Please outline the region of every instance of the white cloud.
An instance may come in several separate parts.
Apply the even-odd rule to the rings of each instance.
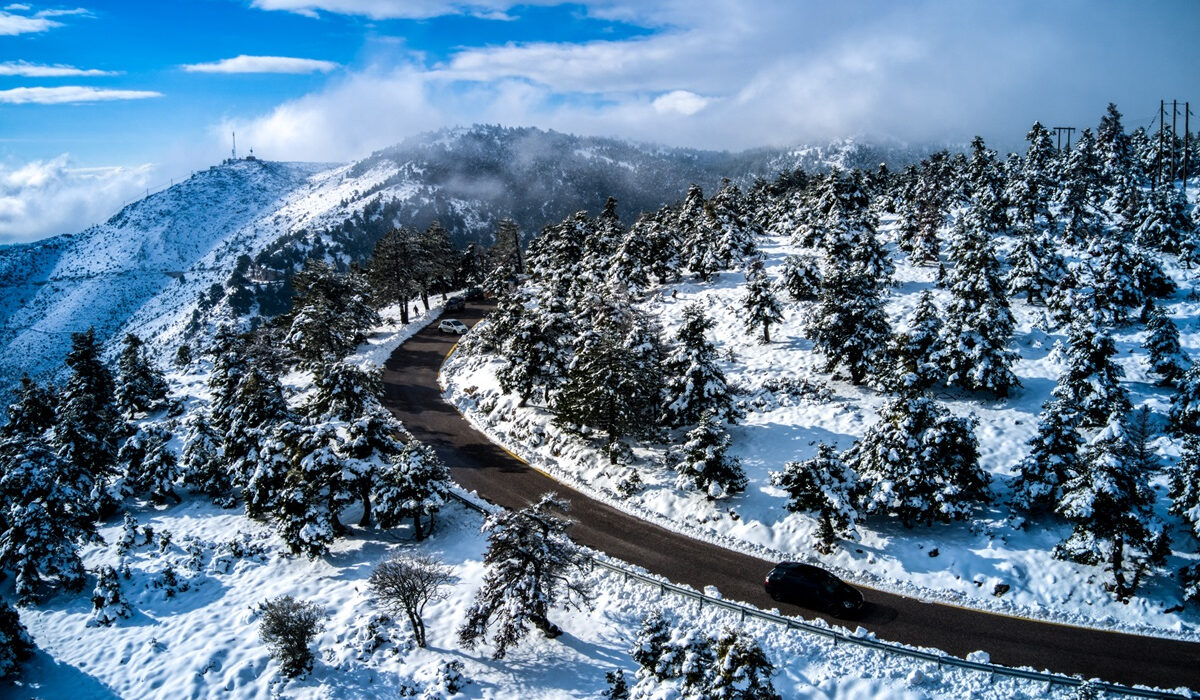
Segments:
[[[37,33],[44,32],[63,25],[59,22],[39,17],[28,17],[0,11],[0,35],[13,36],[28,33]]]
[[[675,113],[687,116],[697,113],[709,104],[710,100],[687,90],[675,90],[655,98],[652,103],[655,110],[661,114]]]
[[[7,11],[29,11],[33,7],[27,4],[17,3],[13,3],[2,8]]]
[[[313,17],[319,16],[318,11],[340,14],[364,16],[373,19],[426,19],[439,16],[463,14],[498,20],[508,19],[507,10],[518,4],[527,5],[556,4],[557,0],[527,0],[520,2],[509,0],[475,0],[471,1],[453,0],[253,0],[253,6],[265,10],[282,10]]]
[[[0,90],[0,104],[60,104],[143,99],[162,97],[162,93],[152,91],[105,89],[81,86],[63,86],[61,87],[28,87]]]
[[[22,60],[14,61],[0,62],[0,76],[47,77],[80,77],[109,76],[118,74],[117,72],[94,69],[82,69],[67,65],[59,64],[49,65],[32,63]]]
[[[153,177],[154,169],[147,165],[131,168],[71,168],[69,156],[65,154],[50,160],[32,162],[10,167],[0,164],[0,244],[20,243],[58,234],[78,231],[108,218],[125,203],[141,197]]]
[[[280,73],[297,74],[319,72],[329,72],[338,68],[339,64],[331,61],[303,58],[272,56],[257,56],[239,55],[239,56],[209,63],[182,65],[183,70],[190,72],[235,74],[246,73]]]

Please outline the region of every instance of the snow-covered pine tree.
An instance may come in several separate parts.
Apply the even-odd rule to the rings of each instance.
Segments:
[[[19,673],[21,664],[32,656],[35,646],[25,627],[21,622],[17,611],[5,601],[0,601],[0,679],[6,679],[15,676]]]
[[[137,336],[131,333],[124,338],[121,352],[118,362],[118,372],[115,390],[115,401],[117,410],[127,419],[131,419],[140,414],[148,413],[156,409],[166,397],[167,391],[166,381],[161,370],[154,366],[147,354],[143,341]]]
[[[36,383],[27,375],[23,373],[18,386],[14,390],[14,399],[6,411],[7,421],[0,429],[0,440],[16,437],[26,437],[43,436],[54,426],[56,397],[52,390]]]
[[[750,266],[746,276],[746,294],[743,300],[743,308],[746,313],[744,321],[747,332],[756,335],[759,343],[770,344],[770,326],[783,320],[782,309],[772,290],[772,284],[760,260]]]
[[[815,512],[818,523],[815,546],[818,552],[831,555],[838,539],[855,539],[858,515],[854,505],[854,494],[858,487],[858,475],[850,469],[830,444],[819,443],[816,457],[799,462],[795,461],[786,463],[782,471],[771,473],[771,483],[789,493],[787,509],[792,512]]]
[[[546,226],[530,244],[527,259],[528,270],[533,277],[544,284],[552,298],[556,298],[571,306],[584,295],[594,282],[585,265],[585,254],[584,243],[593,236],[595,222],[590,219],[586,211],[579,211],[557,224]]]
[[[662,371],[658,329],[647,316],[633,307],[628,298],[617,290],[608,290],[594,304],[587,315],[592,321],[591,327],[583,331],[574,343],[574,358],[567,370],[565,380],[552,399],[557,423],[566,426],[587,426],[603,432],[606,437],[605,448],[612,462],[616,464],[622,438],[632,435],[643,435],[654,429],[660,411]]]
[[[741,416],[719,364],[716,348],[706,335],[713,326],[700,305],[693,302],[683,309],[681,327],[676,333],[674,346],[663,364],[664,386],[662,424],[674,427],[695,423],[705,411],[713,411],[721,420],[734,423]]]
[[[1008,229],[1009,225],[1004,198],[1004,177],[995,151],[987,148],[982,138],[976,135],[971,144],[971,154],[967,163],[964,187],[966,198],[978,212],[986,230],[993,234],[1002,232]]]
[[[318,363],[314,368],[313,393],[304,407],[304,413],[315,419],[349,421],[363,414],[369,405],[376,403],[383,390],[380,373],[376,370],[366,370],[339,360]]]
[[[114,383],[111,373],[100,359],[101,348],[93,329],[89,328],[86,332],[72,334],[72,348],[66,359],[70,374],[60,394],[56,409],[53,443],[72,474],[70,481],[84,488],[83,497],[89,501],[94,512],[103,514],[116,505],[107,491],[107,481],[115,472],[117,440],[123,429],[123,423],[116,411],[113,397]]]
[[[1192,228],[1192,223],[1187,214],[1187,202],[1182,193],[1174,187],[1159,187],[1151,192],[1145,203],[1134,238],[1135,242],[1144,247],[1179,255],[1183,251]]]
[[[587,562],[588,555],[565,534],[570,522],[556,514],[566,510],[567,504],[551,494],[545,494],[536,502],[518,511],[502,511],[489,515],[483,527],[488,539],[488,548],[484,555],[485,577],[458,635],[460,643],[468,649],[472,648],[492,630],[493,658],[500,659],[527,634],[531,624],[549,638],[558,637],[563,631],[548,619],[549,610],[558,605],[578,608],[586,599],[587,590],[583,583],[570,577]]]
[[[714,641],[713,651],[716,657],[711,682],[707,690],[707,696],[713,700],[781,700],[774,687],[771,678],[776,670],[761,647],[753,637],[744,632],[727,627]]]
[[[251,475],[259,468],[258,462],[262,456],[262,443],[269,438],[275,426],[288,419],[289,413],[278,376],[257,364],[247,369],[235,389],[224,415],[217,413],[218,406],[214,405],[213,419],[218,428],[224,427],[222,450],[225,462],[239,485],[246,485]]]
[[[328,423],[302,423],[281,432],[276,439],[283,443],[288,466],[271,512],[277,531],[292,553],[305,555],[311,559],[325,554],[333,540],[345,530],[338,518],[340,511],[353,499],[354,491],[337,450],[337,434]]]
[[[1096,138],[1096,146],[1100,175],[1100,182],[1105,192],[1105,199],[1113,204],[1118,212],[1124,209],[1128,201],[1138,187],[1131,141],[1121,122],[1122,116],[1113,103],[1109,103],[1097,129]]]
[[[1085,441],[1076,428],[1075,410],[1067,408],[1059,401],[1052,400],[1044,404],[1039,419],[1038,432],[1029,442],[1031,450],[1029,455],[1018,463],[1016,469],[1018,474],[1013,484],[1013,502],[1016,507],[1028,512],[1038,513],[1052,510],[1060,500],[1062,486],[1079,471],[1079,449]]]
[[[0,513],[0,569],[15,572],[15,592],[21,601],[30,602],[38,599],[44,586],[57,584],[70,591],[80,591],[86,579],[78,548],[79,542],[96,538],[94,513],[88,491],[94,483],[56,453],[40,437],[6,442],[0,465],[0,493],[5,497]]]
[[[933,300],[932,294],[926,289],[921,295],[905,332],[894,334],[889,346],[889,368],[883,380],[884,387],[901,394],[919,394],[934,386],[944,384],[946,375],[939,362],[942,351],[942,313]]]
[[[706,206],[715,234],[714,238],[717,261],[723,269],[732,268],[738,261],[754,256],[757,251],[757,238],[762,235],[762,231],[749,214],[747,198],[743,195],[739,187],[726,178],[722,180],[720,188],[716,194],[708,200]]]
[[[1170,512],[1182,518],[1196,538],[1200,540],[1200,437],[1189,435],[1184,437],[1180,457],[1170,471]]]
[[[718,246],[718,231],[712,218],[706,209],[704,197],[700,187],[692,184],[679,208],[676,225],[680,233],[680,255],[684,268],[698,280],[704,282],[709,281],[722,266]]]
[[[339,274],[323,261],[314,258],[307,261],[304,268],[291,279],[296,294],[291,312],[279,317],[278,323],[288,330],[282,342],[296,364],[307,366],[330,358],[339,359],[365,341],[368,330],[381,321],[373,306],[370,288],[362,274],[352,271]]]
[[[1085,244],[1100,234],[1103,229],[1104,213],[1100,208],[1104,199],[1100,190],[1100,169],[1095,140],[1090,130],[1085,128],[1074,147],[1067,155],[1058,189],[1054,197],[1063,225],[1063,233],[1067,241],[1076,244]]]
[[[222,439],[211,424],[207,414],[201,411],[195,411],[184,422],[185,433],[180,465],[185,483],[196,492],[202,493],[212,498],[214,503],[224,508],[234,507],[237,497],[233,476],[226,467],[221,450]]]
[[[1147,405],[1143,404],[1127,413],[1122,420],[1122,425],[1129,448],[1129,456],[1131,467],[1147,474],[1158,472],[1162,465],[1155,449],[1152,444],[1159,433],[1159,422],[1154,411]]]
[[[1048,224],[1051,229],[1054,225],[1049,205],[1055,191],[1055,148],[1048,131],[1040,122],[1035,122],[1026,136],[1029,145],[1021,163],[1020,171],[1016,179],[1009,182],[1007,197],[1013,206],[1015,223],[1035,228],[1040,224]]]
[[[906,192],[899,213],[898,229],[901,249],[909,253],[910,260],[916,265],[932,264],[937,262],[940,251],[939,232],[946,218],[949,201],[947,186],[943,179],[946,173],[937,163],[928,158],[914,174],[915,178]]]
[[[1129,598],[1150,566],[1163,564],[1167,550],[1167,534],[1151,510],[1153,493],[1148,484],[1147,475],[1132,465],[1127,440],[1118,415],[1088,442],[1079,472],[1065,484],[1057,510],[1073,527],[1072,534],[1054,549],[1055,557],[1089,565],[1104,565],[1113,578],[1107,587],[1121,602]]]
[[[946,306],[940,361],[945,369],[948,383],[957,385],[969,391],[987,391],[1004,397],[1019,381],[1011,368],[1018,354],[1009,348],[1015,324],[1000,275],[1000,269],[990,240],[977,212],[968,212],[956,226],[951,244],[951,258],[954,264],[947,275],[945,283],[950,293],[950,299]]]
[[[1099,313],[1107,324],[1119,324],[1127,321],[1129,310],[1141,306],[1146,298],[1142,290],[1137,271],[1137,255],[1129,236],[1117,228],[1106,235],[1093,240],[1087,251],[1089,258],[1086,264],[1088,285],[1094,289],[1091,305],[1093,314]]]
[[[1179,383],[1178,390],[1171,398],[1171,406],[1168,413],[1168,419],[1171,432],[1177,435],[1200,435],[1200,363],[1194,363],[1185,372]]]
[[[450,478],[448,468],[430,447],[412,438],[378,473],[375,486],[375,512],[380,528],[391,528],[399,526],[404,519],[412,518],[414,539],[421,541],[432,532],[436,515],[444,505],[449,494]]]
[[[523,288],[501,299],[496,311],[492,313],[481,340],[492,345],[507,363],[497,371],[497,378],[501,388],[506,392],[517,393],[523,403],[528,400],[546,402],[565,378],[571,354],[570,339],[576,324],[573,316],[565,307],[564,300],[546,295],[536,296],[528,289]]]
[[[167,445],[173,435],[160,424],[146,424],[126,440],[118,454],[118,461],[123,466],[122,493],[128,496],[145,496],[155,503],[161,504],[172,498],[178,504],[182,499],[175,491],[175,484],[180,476],[180,469],[176,458]]]
[[[743,491],[748,481],[737,459],[728,457],[726,453],[730,445],[730,438],[722,423],[711,410],[702,414],[696,427],[688,432],[686,441],[682,448],[682,457],[676,468],[683,484],[690,484],[712,499]]]
[[[1078,413],[1078,426],[1085,428],[1103,427],[1116,416],[1124,415],[1131,407],[1127,391],[1118,381],[1124,374],[1123,369],[1112,361],[1117,351],[1109,334],[1086,318],[1077,318],[1069,330],[1066,351],[1066,366],[1051,394],[1064,405],[1062,409]]]
[[[410,318],[410,301],[420,294],[420,286],[416,278],[419,273],[416,263],[422,258],[419,243],[419,234],[404,227],[392,229],[377,241],[368,264],[366,273],[375,299],[381,305],[395,304],[399,306],[402,323],[407,324]]]
[[[1024,292],[1029,303],[1046,303],[1060,287],[1067,274],[1067,266],[1057,246],[1046,230],[1038,231],[1022,227],[1016,231],[1016,242],[1008,257],[1010,268],[1005,279],[1008,294],[1014,295]]]
[[[848,466],[859,475],[863,495],[859,511],[868,514],[884,514],[899,518],[908,528],[918,523],[946,522],[967,517],[973,505],[987,497],[989,475],[978,466],[978,448],[971,419],[955,417],[928,397],[898,398],[883,409],[879,421],[867,429],[865,435],[842,456]]]
[[[1155,305],[1150,314],[1150,321],[1146,322],[1146,340],[1143,346],[1150,355],[1150,367],[1162,380],[1162,384],[1169,385],[1179,381],[1192,363],[1180,345],[1180,331],[1166,314],[1161,307]]]
[[[638,679],[649,678],[659,681],[666,680],[669,676],[669,669],[661,663],[667,651],[671,636],[671,629],[659,611],[654,610],[643,618],[641,625],[633,646],[629,653],[634,661],[639,667],[637,674]]]
[[[129,605],[122,592],[119,577],[113,566],[103,565],[99,571],[97,583],[91,598],[93,607],[86,624],[88,627],[109,626],[120,619],[126,619],[130,617],[131,613]]]
[[[861,384],[871,372],[878,368],[880,356],[886,347],[890,331],[883,301],[883,294],[894,268],[875,234],[874,217],[847,204],[844,208],[836,199],[825,222],[822,244],[825,254],[823,263],[821,293],[808,325],[815,348],[824,354],[826,371],[831,371],[840,365],[847,366],[852,383]],[[853,190],[845,198],[850,204],[860,200]],[[826,191],[821,201],[833,197]]]
[[[584,242],[584,263],[588,277],[594,284],[603,284],[610,276],[613,259],[625,235],[625,229],[616,211],[617,199],[609,196],[601,213],[597,218],[588,238]]]
[[[779,287],[784,291],[795,301],[804,301],[814,299],[819,295],[821,287],[821,277],[819,261],[813,256],[804,254],[788,256],[781,267],[781,275],[779,281]]]

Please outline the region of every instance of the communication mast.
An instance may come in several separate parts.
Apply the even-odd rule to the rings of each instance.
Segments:
[[[232,133],[232,143],[231,160],[236,160],[236,132],[234,131],[230,133]]]

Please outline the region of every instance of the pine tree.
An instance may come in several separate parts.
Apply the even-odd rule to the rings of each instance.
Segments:
[[[821,288],[821,277],[819,263],[812,255],[791,255],[786,258],[782,267],[779,285],[794,301],[804,301],[813,299],[817,297]]]
[[[1053,162],[1055,150],[1048,131],[1039,122],[1035,122],[1026,136],[1029,145],[1016,178],[1010,181],[1007,196],[1015,208],[1015,223],[1035,228],[1040,222],[1047,222],[1053,229],[1053,218],[1050,212],[1049,206],[1055,187]]]
[[[315,365],[312,395],[304,407],[304,412],[311,417],[327,420],[350,421],[366,412],[368,407],[377,402],[383,391],[381,376],[377,370],[366,371],[355,366],[341,361],[333,361]]]
[[[118,575],[113,567],[106,565],[100,569],[97,583],[91,598],[93,607],[86,623],[88,627],[109,626],[120,619],[128,619],[131,614],[128,603],[123,596]]]
[[[378,475],[375,489],[376,495],[375,511],[380,527],[391,528],[398,526],[403,519],[411,518],[413,522],[413,535],[419,542],[432,532],[435,516],[445,504],[450,489],[450,475],[447,467],[430,447],[412,438]],[[423,525],[427,519],[428,529]]]
[[[949,382],[970,391],[986,391],[1005,397],[1012,388],[1020,384],[1011,368],[1018,354],[1007,347],[1011,340],[1015,324],[999,274],[999,265],[988,237],[977,217],[969,213],[955,230],[952,246],[953,266],[945,279],[951,298],[945,309],[941,358]]]
[[[1130,408],[1128,393],[1119,381],[1125,372],[1111,360],[1117,353],[1112,337],[1085,319],[1080,319],[1069,328],[1066,356],[1067,363],[1052,393],[1063,405],[1064,410],[1077,411],[1079,427],[1092,428],[1104,426],[1115,416],[1124,415]]]
[[[134,334],[127,334],[123,342],[123,347],[118,362],[118,377],[115,390],[116,409],[127,419],[132,419],[138,414],[148,413],[156,409],[165,398],[167,393],[166,381],[161,371],[153,365],[147,355],[143,341]]]
[[[339,275],[328,264],[314,258],[307,261],[304,268],[293,277],[292,286],[296,293],[291,311],[279,317],[278,324],[287,329],[283,344],[297,363],[305,367],[327,360],[341,358],[367,339],[367,332],[381,321],[373,307],[371,291],[364,277],[353,271]],[[428,262],[427,254],[416,259]]]
[[[1115,324],[1122,323],[1127,319],[1129,310],[1141,306],[1145,300],[1137,271],[1138,259],[1128,236],[1118,230],[1107,236],[1094,239],[1087,252],[1089,259],[1086,266],[1088,283],[1094,288],[1094,300],[1091,305],[1094,314],[1098,312],[1106,323]]]
[[[700,187],[693,184],[689,189],[680,207],[676,224],[680,233],[680,255],[684,268],[702,282],[708,282],[721,267],[720,255],[718,248],[718,234],[715,225],[705,207],[704,197]]]
[[[816,511],[818,523],[816,549],[823,554],[832,554],[838,539],[855,539],[858,516],[854,506],[854,495],[858,485],[858,476],[846,464],[831,445],[820,442],[816,457],[800,462],[788,462],[782,471],[771,473],[772,483],[789,494],[787,509],[792,512]]]
[[[522,403],[527,400],[547,401],[553,392],[564,380],[570,360],[569,334],[574,330],[575,324],[560,299],[538,299],[523,289],[502,299],[490,318],[482,340],[491,343],[507,363],[497,371],[497,380],[504,391],[514,393],[521,397]]]
[[[660,410],[662,371],[658,331],[645,316],[618,293],[610,292],[596,303],[589,315],[594,324],[576,339],[574,358],[567,370],[565,380],[554,396],[555,419],[560,425],[593,427],[606,435],[605,448],[614,464],[620,450],[619,441],[626,436],[647,434],[654,426]]]
[[[662,423],[676,427],[696,422],[705,411],[713,411],[720,419],[733,423],[740,417],[731,392],[719,363],[716,349],[706,334],[714,326],[698,304],[689,304],[682,311],[682,324],[675,337],[675,345],[663,364],[664,376],[664,405]]]
[[[118,455],[118,460],[124,467],[122,493],[128,496],[147,496],[155,503],[165,503],[168,497],[178,503],[182,501],[173,488],[181,473],[175,456],[166,446],[173,435],[160,425],[150,424],[142,427],[124,443]]]
[[[1129,136],[1125,131],[1121,121],[1122,116],[1114,104],[1109,103],[1097,129],[1096,144],[1099,165],[1101,186],[1105,189],[1106,199],[1116,205],[1117,212],[1122,210],[1137,188],[1132,144]]]
[[[115,505],[107,494],[107,479],[114,474],[118,437],[122,431],[122,423],[114,407],[112,375],[100,360],[100,345],[92,328],[85,332],[72,334],[72,348],[66,359],[70,374],[62,390],[56,410],[54,432],[54,445],[72,472],[71,482],[80,481],[84,491],[83,497],[89,500],[95,512],[103,513]]]
[[[1178,391],[1171,397],[1171,406],[1168,413],[1169,425],[1173,434],[1180,435],[1200,435],[1200,364],[1192,364],[1185,372],[1179,383]]]
[[[988,149],[981,137],[976,136],[971,143],[971,155],[966,166],[965,189],[966,199],[972,203],[973,208],[977,211],[986,231],[993,234],[1004,232],[1009,227],[1004,198],[1004,177],[995,151]]]
[[[1028,303],[1045,303],[1051,299],[1056,289],[1060,289],[1067,274],[1067,266],[1057,246],[1047,232],[1023,228],[1016,231],[1016,242],[1008,257],[1010,269],[1005,279],[1008,294],[1013,295],[1025,292]]]
[[[755,255],[757,251],[756,238],[762,234],[761,230],[749,215],[748,204],[739,187],[726,178],[722,180],[720,189],[705,205],[715,232],[714,240],[717,260],[721,267],[728,269],[737,262]]]
[[[770,281],[760,262],[751,267],[746,276],[747,290],[743,302],[743,307],[746,313],[744,321],[747,333],[757,334],[759,343],[770,344],[770,326],[783,321],[782,310],[772,290]]]
[[[1170,512],[1184,520],[1196,538],[1200,540],[1200,437],[1189,435],[1184,438],[1180,457],[1170,472]]]
[[[682,458],[675,468],[684,482],[689,483],[712,499],[744,491],[747,480],[738,460],[725,456],[731,441],[721,423],[712,411],[706,411],[695,428],[687,434],[687,440],[682,449]]]
[[[1074,147],[1067,156],[1058,190],[1055,199],[1063,225],[1063,234],[1070,243],[1083,243],[1089,241],[1099,235],[1103,228],[1102,195],[1100,191],[1100,166],[1095,141],[1089,129],[1084,129]]]
[[[7,421],[0,429],[0,440],[18,437],[41,437],[54,426],[56,398],[53,391],[36,383],[24,373],[18,387],[14,389],[15,399],[7,408]]]
[[[1029,442],[1031,453],[1017,465],[1018,475],[1013,485],[1013,501],[1015,506],[1025,511],[1034,513],[1047,511],[1055,507],[1059,501],[1063,485],[1080,471],[1079,449],[1085,442],[1077,430],[1075,413],[1058,401],[1050,401],[1044,404],[1039,419],[1038,432]]]
[[[924,291],[919,298],[918,304],[908,324],[908,330],[894,335],[889,348],[890,365],[884,383],[887,388],[902,394],[919,394],[934,386],[945,383],[945,373],[939,362],[942,351],[942,340],[943,324],[941,311],[934,302],[930,291]]]
[[[257,470],[262,450],[262,444],[270,435],[275,426],[287,420],[289,414],[279,378],[265,368],[256,365],[249,368],[238,383],[228,405],[226,414],[222,417],[214,410],[214,422],[219,426],[226,425],[222,446],[225,463],[233,474],[239,485],[245,485],[253,472]]]
[[[271,516],[280,535],[292,552],[314,558],[325,554],[333,540],[345,530],[337,516],[356,496],[351,473],[343,468],[343,460],[338,450],[339,442],[334,428],[329,423],[305,423],[291,425],[279,431],[274,439],[281,444],[287,468],[271,508]]]
[[[755,639],[744,632],[727,628],[715,639],[714,652],[717,661],[713,667],[713,676],[706,695],[714,700],[779,700],[781,696],[775,691],[771,678],[775,669]]]
[[[184,425],[186,430],[180,464],[183,474],[184,482],[193,490],[211,497],[216,504],[224,508],[232,507],[237,499],[233,476],[226,467],[221,450],[221,436],[216,432],[206,414],[202,412],[195,412],[187,418]]]
[[[21,622],[17,611],[5,601],[0,601],[0,679],[6,679],[17,675],[20,670],[21,663],[29,659],[35,649],[34,642]]]
[[[527,259],[529,270],[532,276],[543,283],[551,297],[559,299],[565,303],[572,304],[581,298],[595,282],[585,264],[586,257],[584,243],[594,235],[595,222],[590,219],[586,211],[579,211],[557,224],[546,226],[530,244]]]
[[[967,517],[974,503],[986,498],[989,476],[978,465],[978,447],[971,420],[954,416],[927,397],[897,399],[885,407],[877,423],[868,428],[864,436],[842,456],[846,463],[858,476],[865,492],[859,510],[869,514],[879,513],[899,518],[906,527],[919,523],[946,522]]]
[[[80,542],[96,537],[95,523],[87,489],[93,484],[37,437],[5,444],[0,463],[0,493],[6,499],[0,511],[0,568],[15,572],[15,592],[22,601],[34,601],[41,595],[43,585],[56,583],[69,591],[80,591],[86,578],[77,547]]]
[[[1175,254],[1182,253],[1192,228],[1192,223],[1188,217],[1186,197],[1176,187],[1166,186],[1152,190],[1144,205],[1139,217],[1140,221],[1134,236],[1136,243],[1144,247]]]
[[[1104,564],[1113,578],[1107,587],[1120,601],[1130,598],[1148,567],[1164,563],[1167,541],[1165,532],[1150,510],[1153,497],[1146,475],[1131,465],[1129,446],[1119,417],[1115,417],[1088,443],[1079,473],[1065,484],[1057,510],[1073,527],[1072,534],[1055,548],[1055,557],[1090,565]]]
[[[420,272],[415,264],[421,257],[418,234],[405,228],[393,228],[377,241],[367,268],[367,279],[371,287],[372,295],[378,303],[385,306],[394,304],[399,306],[402,324],[409,323],[410,301],[420,293],[420,287],[416,278]]]
[[[533,625],[549,638],[558,637],[562,631],[547,618],[551,608],[560,604],[577,607],[581,599],[586,601],[586,587],[568,577],[587,562],[587,554],[565,534],[569,522],[554,513],[566,509],[566,503],[547,493],[533,504],[518,511],[493,513],[482,526],[488,537],[488,548],[484,556],[486,571],[483,584],[467,613],[467,618],[459,632],[459,643],[470,649],[492,629],[493,658],[503,658],[510,647],[519,642]]]
[[[659,611],[654,610],[643,618],[634,646],[630,650],[630,655],[639,668],[637,675],[639,679],[648,677],[659,681],[666,680],[669,676],[669,670],[661,665],[671,638],[670,627]]]

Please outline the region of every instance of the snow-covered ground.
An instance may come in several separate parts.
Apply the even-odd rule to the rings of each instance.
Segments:
[[[846,448],[875,421],[888,396],[838,380],[820,371],[823,360],[805,337],[807,303],[788,303],[783,324],[771,331],[773,343],[759,346],[742,328],[743,276],[729,271],[709,285],[683,283],[657,291],[642,306],[660,320],[669,338],[679,326],[682,307],[697,301],[716,325],[709,335],[715,341],[728,382],[750,396],[747,419],[731,430],[733,456],[739,457],[750,481],[745,494],[712,502],[693,489],[676,488],[676,473],[663,465],[661,448],[638,447],[636,465],[646,489],[628,499],[617,494],[622,476],[594,446],[553,426],[549,412],[502,394],[494,377],[503,360],[458,352],[442,370],[447,396],[483,431],[539,468],[621,508],[680,531],[769,558],[812,560],[859,583],[908,595],[1047,620],[1200,640],[1200,613],[1195,605],[1181,606],[1180,586],[1171,574],[1197,558],[1195,541],[1167,512],[1166,478],[1160,474],[1153,479],[1159,516],[1170,524],[1174,550],[1165,567],[1147,580],[1127,604],[1118,603],[1103,588],[1102,570],[1054,559],[1050,550],[1070,532],[1068,526],[1050,518],[1027,523],[1006,506],[1016,463],[1028,453],[1027,441],[1036,431],[1038,413],[1054,387],[1063,363],[1054,346],[1066,342],[1065,330],[1045,331],[1042,308],[1014,301],[1017,330],[1013,341],[1021,356],[1014,369],[1022,384],[1008,399],[989,400],[945,389],[936,398],[956,414],[976,416],[981,466],[992,475],[992,503],[966,522],[909,529],[882,517],[860,524],[861,541],[847,543],[831,556],[819,555],[811,545],[816,519],[786,511],[786,493],[770,484],[769,474],[790,461],[812,458],[820,441]],[[1161,414],[1168,404],[1169,391],[1154,385],[1142,346],[1145,330],[1134,324],[1113,332],[1133,405],[1147,404]],[[926,289],[943,305],[947,294],[935,286],[935,269],[910,266],[899,253],[888,313],[900,329]],[[1169,260],[1165,267],[1181,290],[1163,305],[1180,328],[1181,344],[1190,355],[1200,354],[1200,330],[1192,276]],[[832,392],[831,400],[773,394],[760,390],[767,379],[800,378]],[[766,239],[767,270],[775,275],[786,256],[799,251],[782,239]],[[1166,465],[1178,455],[1177,445],[1161,437],[1153,444]],[[886,221],[880,232],[886,240],[894,223]]]
[[[461,661],[467,684],[462,697],[545,699],[599,697],[606,687],[605,673],[620,668],[632,683],[635,666],[628,653],[642,620],[650,611],[662,611],[673,627],[713,631],[734,626],[755,636],[776,668],[775,687],[786,698],[1015,698],[1072,697],[1068,689],[950,669],[828,640],[682,600],[599,567],[585,574],[593,592],[590,610],[554,612],[566,634],[552,642],[534,634],[500,661],[491,659],[488,645],[466,652],[457,643],[456,634],[484,574],[482,516],[454,502],[440,514],[432,538],[415,543],[406,526],[385,532],[349,526],[350,536],[337,542],[328,556],[312,561],[292,556],[269,527],[244,517],[239,509],[222,510],[195,496],[176,506],[133,508],[139,524],[137,543],[125,556],[131,577],[120,582],[134,614],[110,627],[88,627],[91,583],[79,594],[59,594],[40,606],[19,610],[39,649],[14,685],[0,685],[0,696],[16,698],[267,698],[392,698],[416,687],[417,697],[440,698],[439,670],[445,662]],[[415,552],[434,556],[450,566],[455,577],[450,597],[427,608],[429,648],[415,648],[403,620],[370,627],[377,612],[365,585],[374,565],[388,557]],[[284,593],[317,603],[324,611],[325,630],[315,641],[317,656],[312,673],[295,681],[284,678],[258,638],[258,604]],[[365,365],[380,365],[398,344],[438,316],[437,306],[404,327],[389,319],[395,310],[384,310],[385,322],[352,359]],[[120,520],[111,520],[100,530],[106,543],[87,545],[82,553],[89,571],[121,562],[116,547],[124,529]],[[172,376],[177,392],[204,399],[203,374]],[[182,585],[169,597],[161,580],[168,564],[177,572]],[[147,544],[144,527],[154,530]]]

